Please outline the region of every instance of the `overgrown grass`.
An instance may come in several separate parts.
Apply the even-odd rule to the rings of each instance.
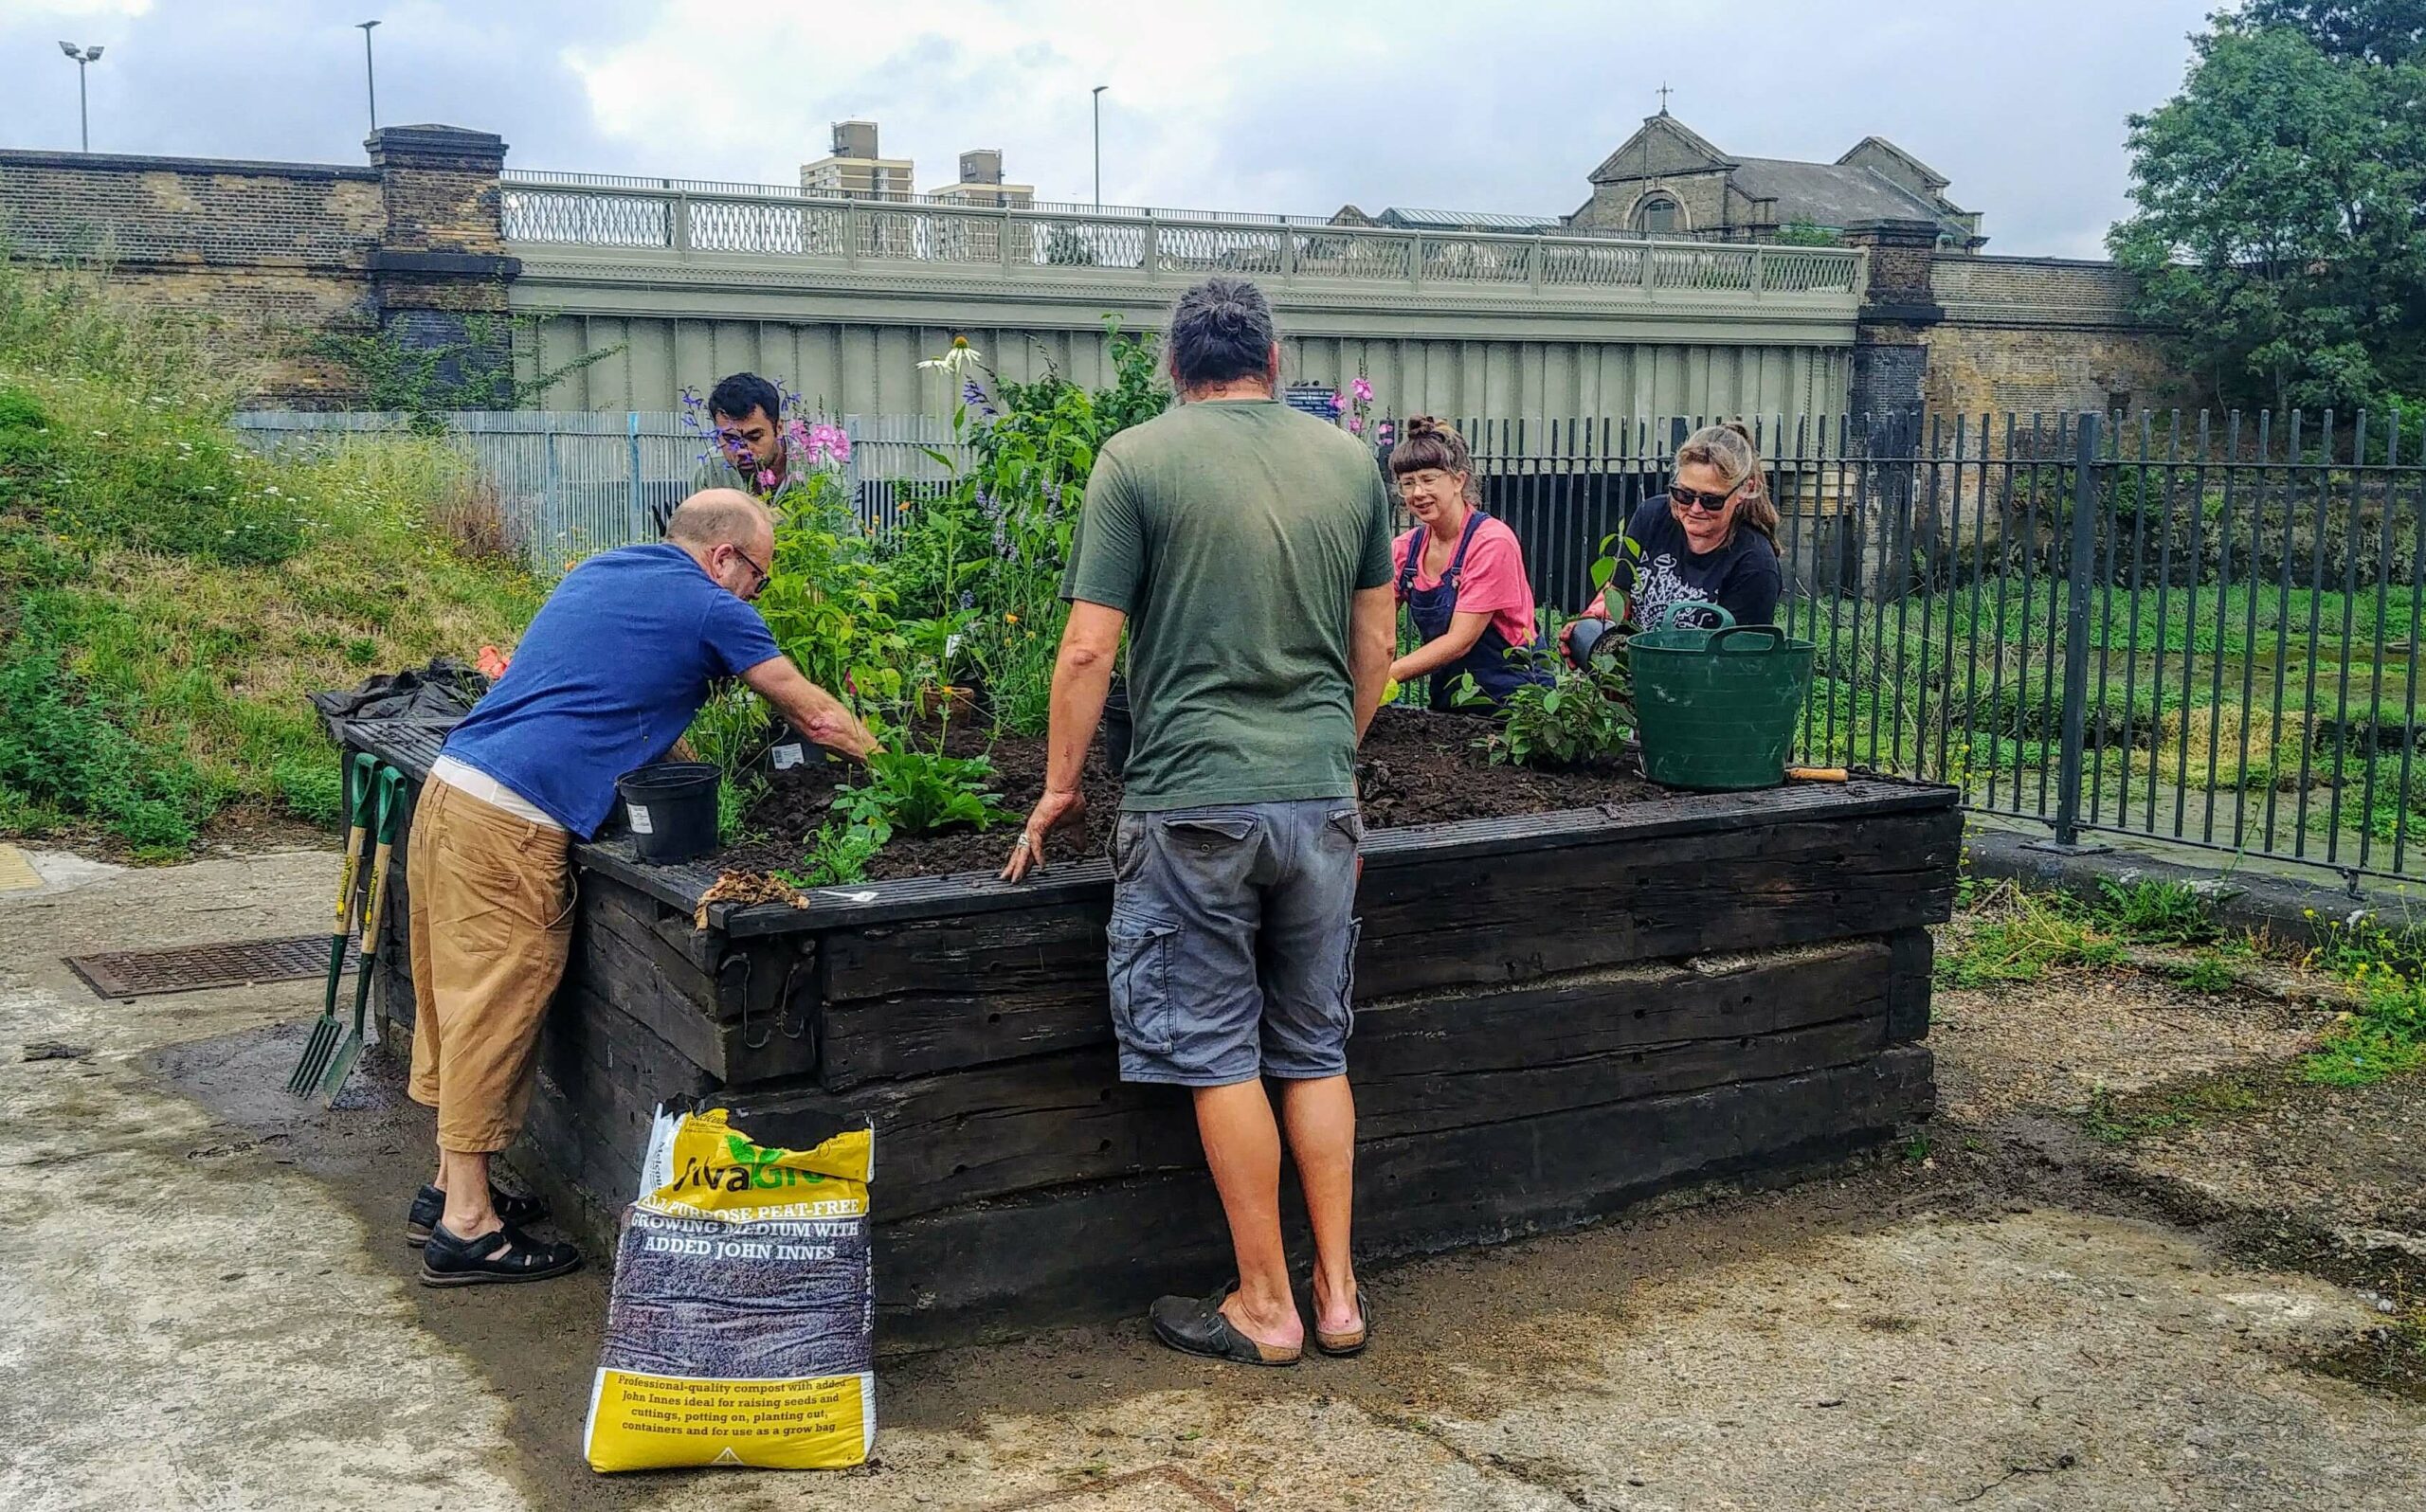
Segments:
[[[182,855],[229,804],[253,803],[327,826],[337,822],[336,758],[302,695],[445,653],[467,657],[484,642],[509,643],[539,603],[539,586],[516,566],[461,553],[428,527],[473,488],[470,463],[438,441],[371,437],[305,459],[261,459],[244,450],[225,421],[233,387],[199,326],[118,306],[95,274],[41,275],[0,261],[0,836],[108,835],[143,857]]]
[[[1942,985],[1971,988],[2009,982],[2036,982],[2055,969],[2116,964],[2126,959],[2122,942],[2097,924],[2089,909],[2065,894],[2029,891],[2004,881],[1981,892],[1972,910],[1973,924],[1954,946],[1939,955],[1936,971]]]
[[[2146,878],[2127,884],[2103,882],[2097,899],[2087,902],[2061,891],[2030,891],[2008,880],[1982,888],[1966,880],[1963,903],[1967,927],[1958,931],[1939,955],[1936,973],[1940,984],[1965,989],[2007,982],[2035,982],[2057,969],[2118,965],[2128,960],[2128,945],[2216,945],[2223,939],[2207,896],[2186,884]],[[2195,990],[2221,991],[2233,984],[2232,969],[2220,947],[2208,950],[2195,969],[2201,983],[2213,982],[2220,971],[2221,985],[2202,985]]]

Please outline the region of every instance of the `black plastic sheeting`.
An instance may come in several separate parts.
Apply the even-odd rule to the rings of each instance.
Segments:
[[[372,676],[353,690],[318,693],[308,695],[332,738],[342,746],[349,725],[369,723],[408,722],[439,729],[452,728],[490,686],[489,679],[473,667],[451,657],[438,657],[424,667]]]

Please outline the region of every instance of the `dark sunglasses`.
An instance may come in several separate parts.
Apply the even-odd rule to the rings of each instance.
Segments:
[[[1673,483],[1668,492],[1670,499],[1676,505],[1709,513],[1720,513],[1742,486],[1721,492],[1703,492]]]

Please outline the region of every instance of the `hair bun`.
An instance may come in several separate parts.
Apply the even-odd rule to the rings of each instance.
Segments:
[[[1460,439],[1456,429],[1439,417],[1420,415],[1409,418],[1404,423],[1403,434],[1408,439],[1436,434],[1445,439]]]

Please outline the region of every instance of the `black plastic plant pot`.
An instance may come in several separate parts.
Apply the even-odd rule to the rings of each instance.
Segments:
[[[771,775],[824,764],[831,759],[830,752],[824,747],[803,736],[787,722],[779,721],[756,764]]]
[[[625,804],[637,854],[642,860],[663,864],[680,863],[710,854],[716,846],[719,768],[709,763],[668,762],[643,766],[618,780],[618,791]]]
[[[1115,675],[1107,693],[1101,726],[1106,765],[1115,778],[1121,774],[1131,752],[1133,736],[1132,714],[1125,679]]]
[[[1612,628],[1611,622],[1605,620],[1586,618],[1574,621],[1567,635],[1567,648],[1569,663],[1580,669],[1587,668],[1593,649]]]

